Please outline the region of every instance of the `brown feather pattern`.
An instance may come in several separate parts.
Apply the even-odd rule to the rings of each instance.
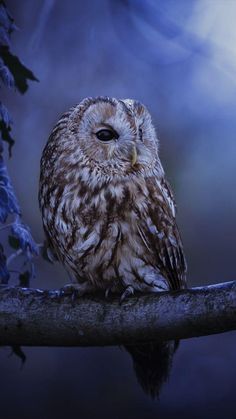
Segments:
[[[144,106],[136,101],[100,97],[86,99],[62,116],[52,131],[42,155],[41,166],[39,199],[44,228],[50,244],[57,256],[78,283],[87,282],[94,291],[98,289],[110,289],[114,292],[122,292],[124,288],[131,285],[134,290],[156,292],[169,289],[180,289],[186,285],[186,265],[180,235],[175,220],[175,205],[172,192],[166,180],[158,153],[158,142],[150,115]],[[109,124],[118,134],[119,138],[106,144],[96,139],[96,132]],[[137,160],[135,166],[131,164],[133,146],[137,152]]]

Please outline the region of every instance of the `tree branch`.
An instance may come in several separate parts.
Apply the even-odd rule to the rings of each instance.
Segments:
[[[128,344],[152,340],[164,340],[188,338],[224,332],[236,329],[236,281],[175,292],[169,292],[136,296],[130,298],[120,305],[117,298],[106,300],[101,296],[92,296],[75,299],[73,302],[70,296],[59,296],[58,291],[47,291],[14,287],[0,286],[0,345],[42,346],[76,346],[113,345]]]

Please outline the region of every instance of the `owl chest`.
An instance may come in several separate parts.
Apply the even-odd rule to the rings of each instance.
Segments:
[[[137,258],[144,252],[143,244],[138,233],[137,226],[137,199],[135,203],[129,192],[122,190],[122,194],[119,189],[115,196],[114,191],[104,190],[99,195],[95,195],[84,201],[74,199],[65,203],[65,204],[56,218],[54,227],[57,238],[66,252],[62,250],[64,261],[67,264],[82,277],[90,275],[94,277],[97,275],[101,277],[101,274],[107,278],[116,275],[126,268],[132,270],[132,265]]]
[[[143,251],[141,243],[135,229],[135,224],[130,217],[128,222],[125,218],[121,220],[114,219],[112,222],[109,217],[102,220],[104,221],[97,221],[93,227],[93,230],[88,232],[86,226],[82,227],[78,233],[78,239],[73,248],[71,254],[76,272],[82,278],[86,278],[94,283],[98,287],[107,287],[111,282],[116,284],[118,289],[124,278],[128,279],[133,271],[140,262],[139,257]]]
[[[105,191],[98,196],[92,196],[88,199],[79,200],[77,195],[71,200],[65,199],[59,207],[53,223],[47,231],[50,231],[52,242],[59,252],[59,257],[78,282],[90,282],[94,288],[111,289],[116,292],[120,292],[122,288],[131,285],[135,289],[142,291],[149,289],[167,289],[166,281],[161,275],[154,258],[155,250],[148,247],[141,226],[148,218],[148,209],[150,204],[145,194],[135,196],[124,192],[115,197],[110,190],[107,194]]]

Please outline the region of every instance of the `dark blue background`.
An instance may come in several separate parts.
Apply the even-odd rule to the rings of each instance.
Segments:
[[[16,143],[8,167],[23,211],[24,219],[30,226],[37,243],[44,240],[37,198],[40,155],[49,133],[61,113],[87,96],[107,95],[122,98],[137,98],[150,109],[160,140],[160,153],[167,175],[174,189],[178,207],[178,222],[182,233],[189,270],[188,278],[190,286],[227,281],[236,279],[236,238],[235,234],[236,218],[236,117],[235,113],[236,97],[236,2],[232,0],[109,0],[48,0],[42,1],[20,0],[8,0],[7,4],[20,30],[13,35],[13,50],[36,75],[41,83],[32,83],[25,96],[3,91],[4,101],[12,113]],[[143,394],[134,375],[130,358],[125,351],[118,348],[87,348],[83,349],[25,348],[28,359],[22,370],[18,359],[10,357],[8,348],[0,350],[2,386],[0,398],[1,417],[10,418],[121,418],[225,418],[232,419],[236,417],[235,385],[236,366],[235,355],[235,332],[183,341],[176,355],[171,377],[164,387],[159,401],[152,401]],[[33,285],[44,288],[61,287],[66,281],[66,275],[61,266],[51,266],[39,259],[36,263],[37,277]]]

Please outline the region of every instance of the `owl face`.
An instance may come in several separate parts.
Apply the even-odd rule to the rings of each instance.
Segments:
[[[121,100],[106,98],[98,98],[94,99],[86,99],[75,108],[70,115],[68,123],[68,128],[70,135],[71,146],[76,153],[83,155],[83,159],[88,162],[89,166],[92,166],[99,171],[109,175],[119,174],[120,176],[142,170],[152,169],[159,162],[158,153],[158,143],[155,130],[152,124],[150,115],[144,106],[133,100]]]

